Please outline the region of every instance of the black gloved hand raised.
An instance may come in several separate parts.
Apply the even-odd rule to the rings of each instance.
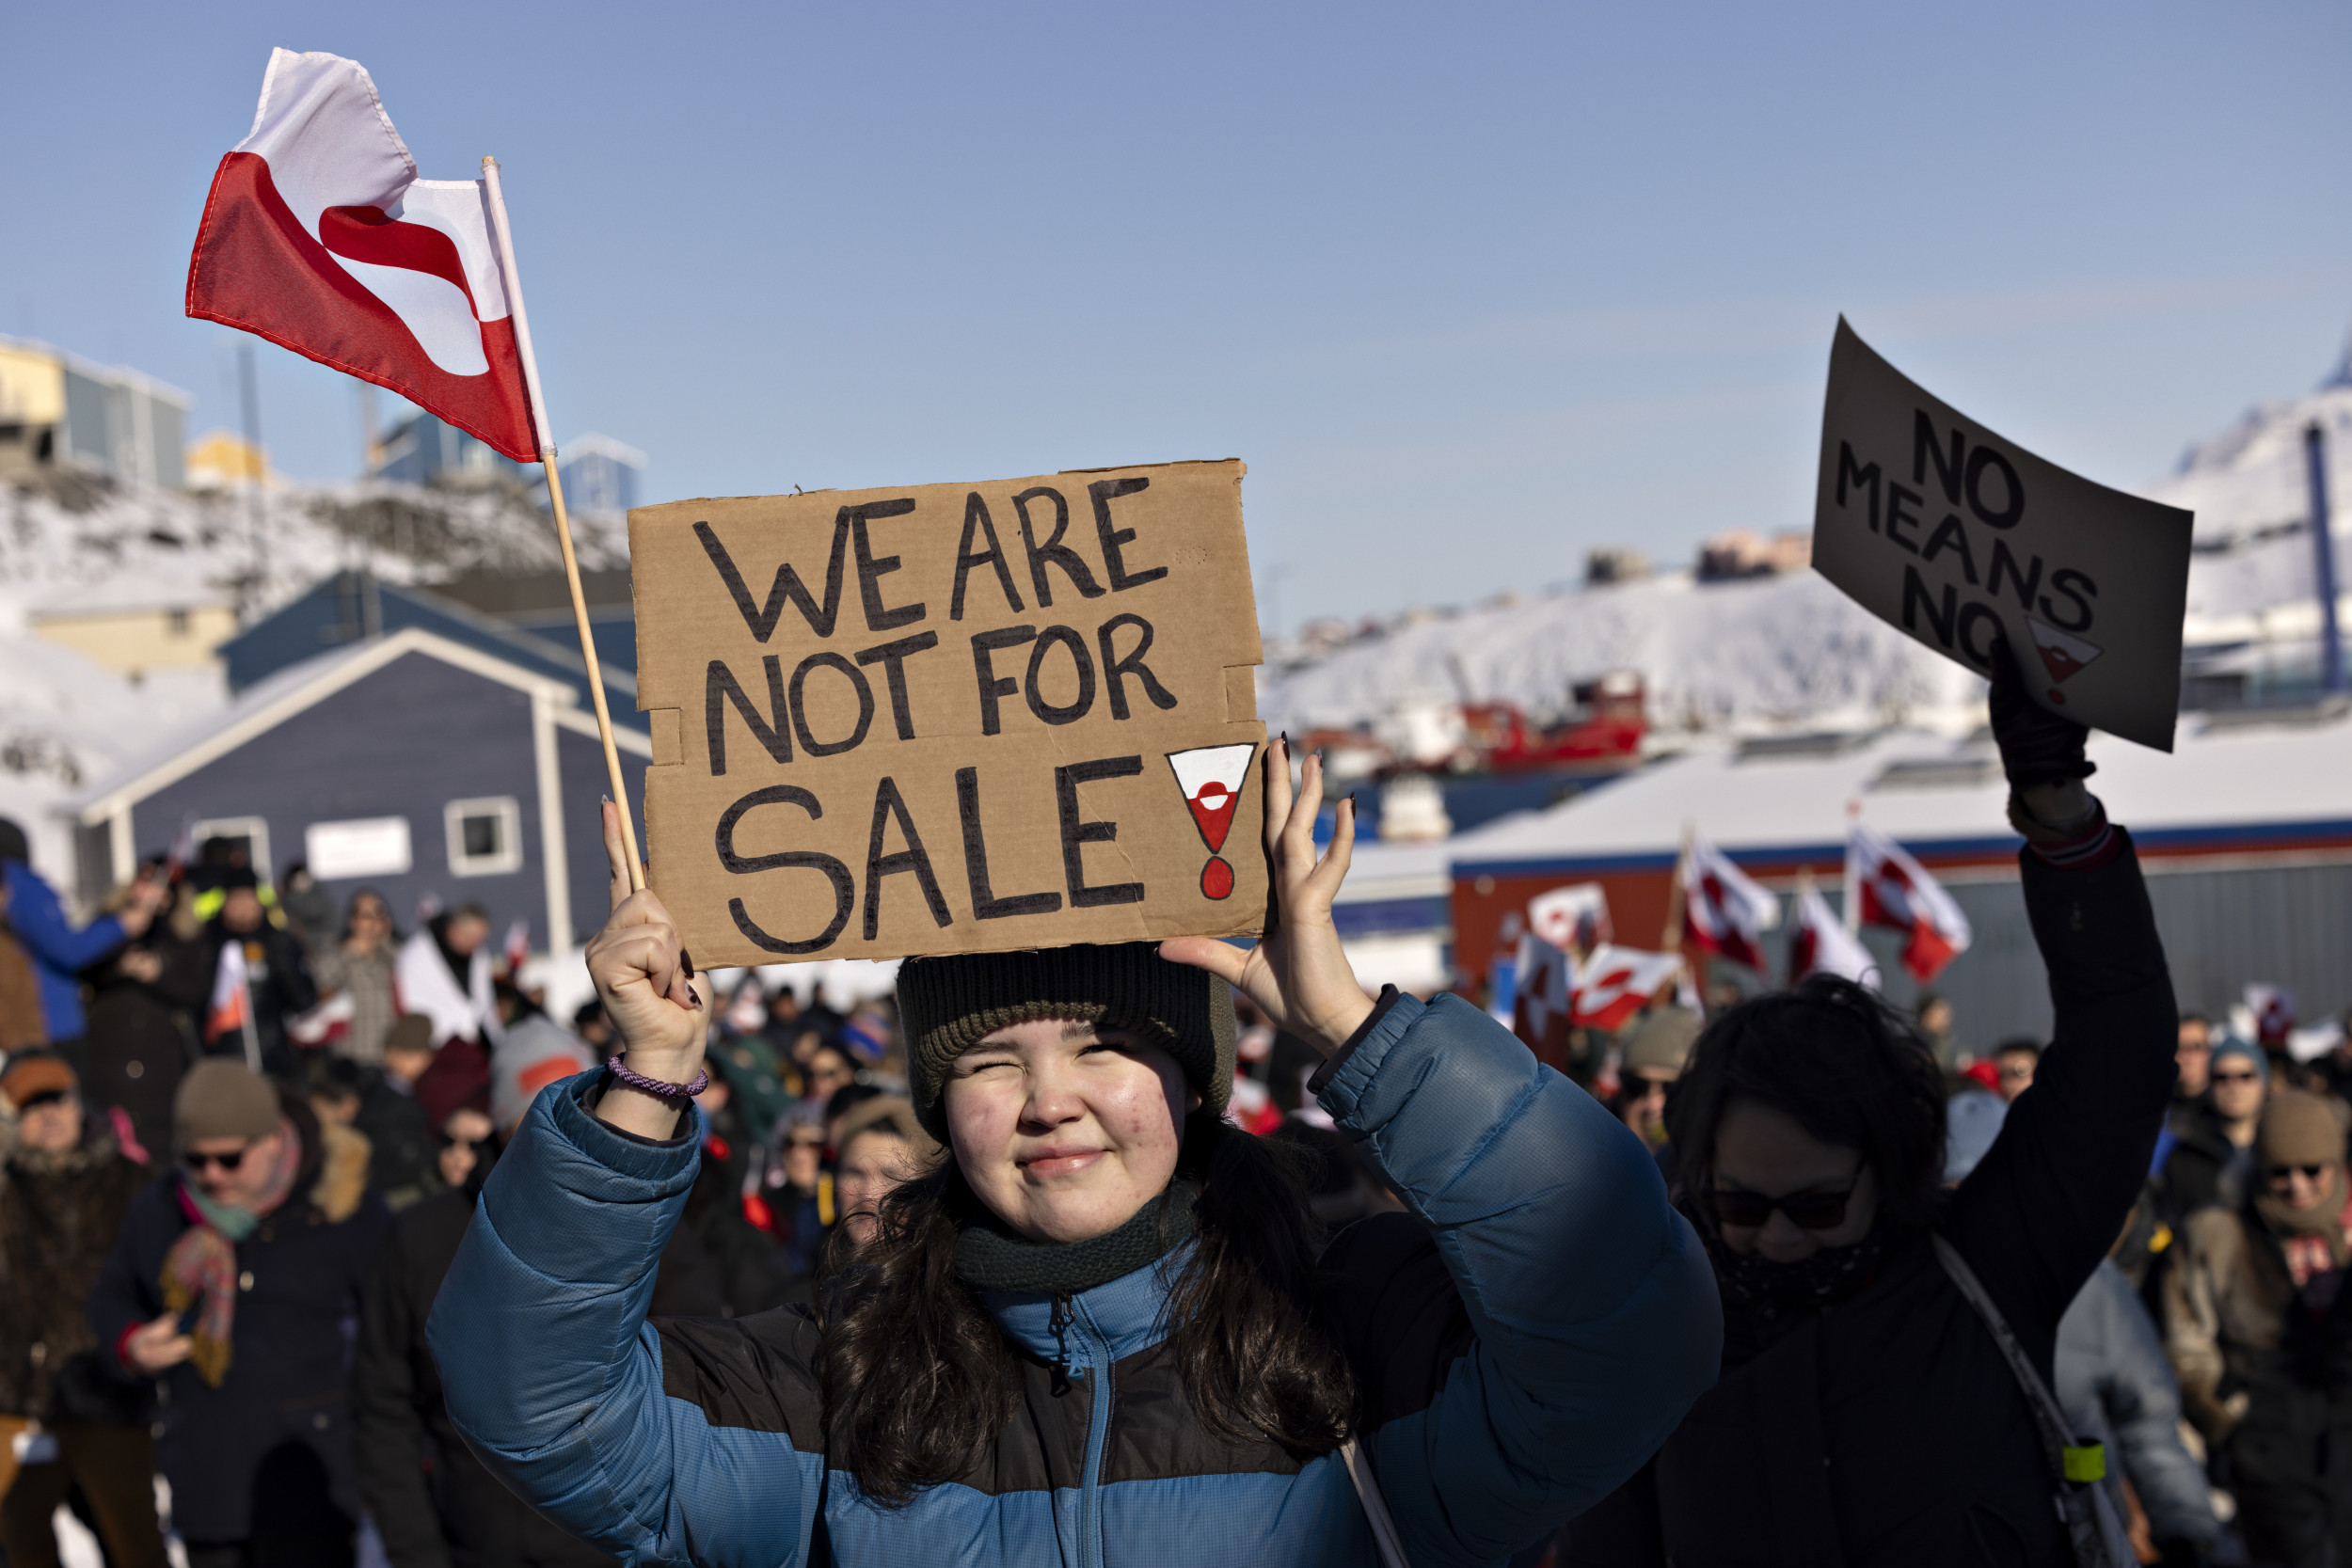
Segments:
[[[2011,789],[2087,778],[2096,770],[2085,755],[2088,727],[2046,710],[2032,700],[2011,648],[2005,639],[1994,643],[1989,701],[1992,729]]]

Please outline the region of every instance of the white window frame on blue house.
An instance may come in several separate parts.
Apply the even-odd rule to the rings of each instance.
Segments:
[[[513,796],[456,800],[446,803],[444,815],[449,865],[452,875],[459,878],[512,874],[522,869],[524,862],[519,804]],[[465,824],[469,819],[487,816],[500,821],[500,847],[489,855],[471,855],[466,849]]]

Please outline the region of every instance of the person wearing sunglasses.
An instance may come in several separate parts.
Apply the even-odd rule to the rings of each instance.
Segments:
[[[2212,1205],[2234,1210],[2249,1196],[2255,1182],[2254,1141],[2270,1085],[2270,1068],[2264,1052],[2245,1041],[2228,1037],[2213,1046],[2209,1053],[2204,1091],[2197,1101],[2173,1112],[2169,1124],[2170,1145],[2157,1177],[2162,1219],[2178,1235],[2195,1212]]]
[[[2006,647],[1994,657],[1992,725],[2010,787],[2010,819],[2024,836],[2020,889],[2049,978],[2055,1022],[2033,1085],[2016,1096],[1981,1162],[1947,1192],[1945,1085],[1931,1048],[1905,1017],[1866,988],[1825,974],[1735,1006],[1708,1022],[1666,1112],[1680,1208],[1696,1225],[1712,1263],[1726,1318],[1722,1374],[1647,1467],[1563,1533],[1563,1564],[1597,1565],[1841,1563],[1847,1568],[2074,1561],[2053,1474],[2018,1377],[1935,1244],[1944,1239],[1980,1282],[2047,1387],[2058,1321],[2123,1224],[2147,1168],[2173,1081],[2176,1004],[2131,839],[2085,790],[2087,731],[2033,705]]]
[[[200,1060],[183,1076],[173,1105],[177,1164],[136,1195],[88,1299],[89,1323],[127,1376],[160,1384],[166,1397],[155,1457],[171,1488],[173,1525],[185,1543],[187,1568],[245,1568],[259,1561],[290,1568],[350,1568],[360,1506],[347,1419],[347,1331],[390,1218],[381,1197],[367,1188],[371,1150],[363,1135],[319,1118],[300,1090],[277,1086],[231,1056]]]
[[[2187,1416],[2227,1465],[2249,1559],[2259,1564],[2352,1560],[2352,1471],[2342,1451],[2352,1433],[2352,1386],[2344,1374],[2352,1362],[2352,1295],[2341,1291],[2352,1255],[2352,1190],[2345,1174],[2346,1136],[2342,1103],[2312,1092],[2281,1087],[2264,1107],[2252,1148],[2254,1178],[2250,1193],[2234,1207],[2208,1207],[2190,1217],[2163,1288],[2168,1346],[2180,1380]],[[2227,1059],[2216,1052],[2217,1077]]]

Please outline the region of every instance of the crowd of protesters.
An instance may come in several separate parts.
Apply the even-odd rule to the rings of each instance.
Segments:
[[[596,1002],[559,1022],[508,957],[491,951],[489,916],[471,905],[429,914],[405,935],[384,896],[361,890],[337,909],[299,868],[266,884],[231,843],[201,845],[187,866],[151,860],[95,920],[77,923],[29,863],[22,832],[0,821],[0,1548],[14,1568],[57,1561],[53,1515],[64,1507],[94,1534],[110,1564],[162,1565],[167,1527],[193,1568],[351,1563],[368,1518],[394,1566],[610,1561],[525,1505],[484,1469],[449,1423],[423,1325],[489,1173],[540,1088],[601,1065],[613,1036]],[[834,1233],[860,1240],[883,1195],[940,1152],[911,1112],[893,1008],[886,1001],[841,1013],[745,973],[711,1026],[713,1068],[692,1196],[660,1257],[652,1309],[665,1316],[737,1316],[807,1299]],[[241,994],[220,1005],[225,948]],[[158,1514],[155,1476],[167,1481],[168,1516]]]
[[[746,970],[614,1001],[660,974],[661,955],[611,958],[651,895],[623,903],[590,958],[602,997],[557,1020],[473,905],[430,913],[409,933],[374,892],[334,904],[296,867],[270,885],[227,844],[146,865],[93,921],[74,922],[0,821],[0,1542],[11,1566],[55,1563],[56,1512],[76,1515],[117,1566],[163,1564],[168,1529],[194,1568],[354,1563],[367,1528],[395,1568],[647,1560],[722,1539],[782,1561],[852,1545],[920,1557],[924,1529],[1054,1544],[1009,1503],[1105,1441],[1041,1414],[1093,1369],[1072,1354],[1099,1334],[1125,1409],[1195,1410],[1211,1382],[1242,1414],[1130,1432],[1118,1463],[1236,1500],[1263,1481],[1265,1521],[1198,1528],[1288,1560],[1297,1530],[1339,1531],[1332,1485],[1390,1525],[1380,1560],[1536,1562],[2352,1562],[2351,1047],[2297,1061],[2274,1019],[2238,1034],[2178,1010],[2129,839],[2084,787],[2079,730],[2009,707],[1995,688],[2029,913],[2053,984],[2054,1036],[1970,1048],[1937,998],[1907,1016],[1845,981],[1649,1008],[1618,1035],[1575,1040],[1568,1101],[1476,1009],[1389,995],[1304,1020],[1296,976],[1172,966],[1143,948],[914,962],[893,999],[838,1012]],[[967,1132],[993,1091],[964,1086],[992,1049],[1029,1074],[1074,1037],[1081,1019],[1169,1085],[1168,1173],[1100,1236],[1003,1196]],[[683,1432],[644,1451],[632,1426],[666,1390],[729,1426],[775,1435],[777,1510],[753,1539]],[[994,1432],[964,1354],[1013,1379],[1041,1435],[1002,1435],[971,1476],[940,1434]],[[693,1098],[596,1099],[664,1029],[707,1077]],[[1530,1199],[1569,1166],[1610,1187],[1609,1215]],[[803,1406],[818,1391],[845,1425],[810,1478]],[[1158,1354],[1178,1303],[1236,1323]],[[1144,1301],[1128,1283],[1164,1259],[1214,1258]],[[959,1478],[996,1502],[910,1509],[911,1495]],[[1414,1098],[1480,1106],[1494,1125],[1447,1131]],[[1235,1392],[1241,1344],[1277,1363],[1263,1397]],[[953,1329],[1015,1352],[938,1348],[974,1292],[993,1313]],[[503,1158],[502,1210],[537,1222],[494,1235],[479,1216]],[[612,1402],[575,1444],[570,1380]],[[866,1388],[941,1407],[879,1415]],[[612,1228],[570,1222],[585,1203],[619,1204]]]

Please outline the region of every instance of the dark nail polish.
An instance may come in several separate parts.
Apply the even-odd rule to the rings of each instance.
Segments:
[[[679,957],[681,968],[685,977],[691,981],[695,976],[695,970],[690,955],[685,949],[681,948]]]

